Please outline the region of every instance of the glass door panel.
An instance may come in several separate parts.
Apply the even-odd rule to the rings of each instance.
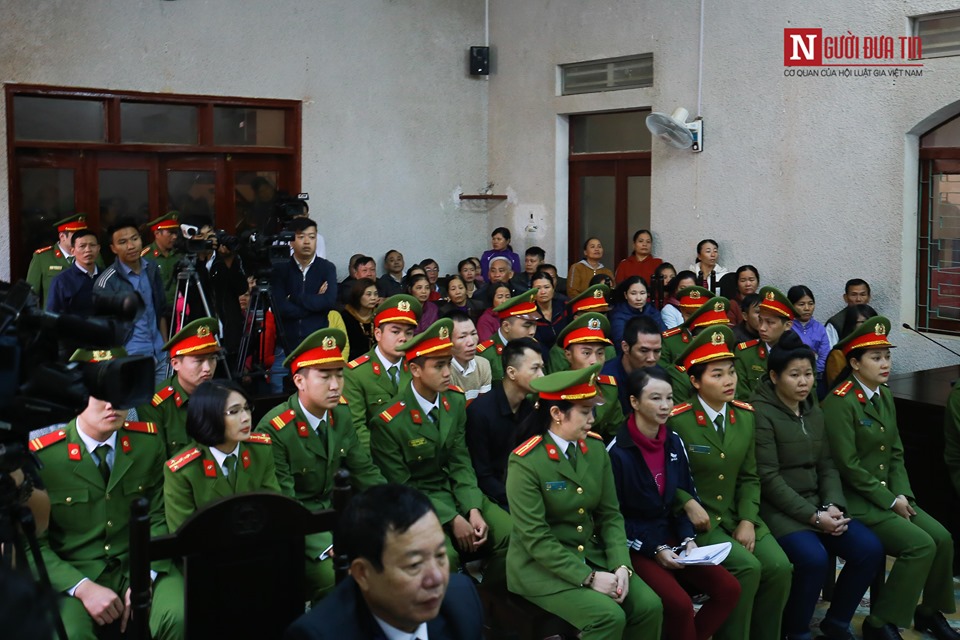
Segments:
[[[52,225],[59,220],[76,211],[75,202],[75,173],[73,169],[44,168],[20,168],[19,173],[19,190],[21,197],[19,246],[25,249],[18,258],[20,269],[14,268],[14,272],[25,273],[34,251],[42,247],[49,246],[57,240],[57,231]]]
[[[570,256],[570,262],[575,263],[583,258],[582,246],[590,236],[599,238],[604,248],[603,263],[612,270],[616,268],[616,264],[613,260],[616,241],[616,181],[614,176],[586,176],[581,178],[580,215],[580,241],[577,254]]]
[[[626,256],[633,252],[633,235],[638,229],[650,229],[651,191],[651,177],[647,176],[627,176],[627,237],[621,240],[620,245],[626,249]]]
[[[151,220],[150,194],[149,185],[150,172],[146,170],[102,169],[98,173],[99,216],[101,229],[105,230],[122,218],[132,217],[140,226]]]
[[[208,218],[213,223],[216,211],[216,174],[212,171],[197,171],[167,170],[165,174],[169,209],[179,211],[181,218],[198,215]]]

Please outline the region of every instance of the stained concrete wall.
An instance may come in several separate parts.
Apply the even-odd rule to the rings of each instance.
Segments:
[[[483,44],[484,6],[475,0],[335,0],[320,2],[273,0],[255,3],[236,0],[45,0],[41,2],[1,1],[0,9],[0,80],[6,83],[29,83],[142,91],[294,99],[303,101],[303,189],[311,193],[311,212],[319,220],[331,258],[344,276],[349,255],[365,251],[379,260],[390,247],[404,250],[408,265],[429,255],[451,270],[464,254],[481,252],[487,246],[487,214],[462,210],[453,194],[459,188],[471,193],[486,184],[486,81],[469,77],[466,62],[469,45]],[[0,255],[9,254],[7,156],[0,154]],[[10,278],[8,261],[0,258],[0,278]],[[0,124],[6,120],[0,103]]]
[[[652,151],[652,222],[656,253],[683,268],[693,260],[697,240],[711,236],[721,243],[721,264],[732,269],[749,261],[760,269],[763,282],[784,288],[804,282],[818,294],[818,317],[825,320],[840,307],[844,280],[858,275],[873,284],[875,306],[895,322],[915,322],[916,283],[917,135],[959,110],[960,57],[925,60],[922,77],[784,77],[783,28],[822,27],[826,35],[905,35],[909,16],[957,8],[955,3],[934,1],[839,3],[815,0],[786,7],[759,2],[704,2],[702,115],[705,119],[705,152],[678,151],[655,141]],[[584,112],[644,108],[668,112],[681,105],[697,114],[699,1],[683,0],[677,2],[597,0],[491,0],[491,36],[494,49],[489,98],[490,175],[512,198],[490,220],[522,229],[531,212],[545,220],[536,234],[521,235],[513,245],[541,244],[560,265],[579,257],[567,256],[567,115]],[[655,82],[652,88],[562,97],[557,90],[557,64],[641,53],[654,53]],[[896,370],[904,371],[957,362],[955,357],[897,329]]]

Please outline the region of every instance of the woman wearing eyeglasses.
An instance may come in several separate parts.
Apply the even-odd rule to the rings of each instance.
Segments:
[[[167,462],[164,468],[164,496],[166,520],[171,532],[176,530],[185,519],[208,502],[233,495],[264,490],[280,493],[269,434],[252,433],[252,405],[246,393],[236,382],[225,380],[212,380],[200,384],[190,399],[187,415],[187,432],[196,444],[182,451]]]

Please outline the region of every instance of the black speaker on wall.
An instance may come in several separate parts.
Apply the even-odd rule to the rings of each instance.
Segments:
[[[469,71],[470,75],[479,76],[489,75],[489,46],[470,46]]]

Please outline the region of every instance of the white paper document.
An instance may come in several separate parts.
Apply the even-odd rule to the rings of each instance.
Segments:
[[[723,543],[694,548],[690,553],[682,552],[676,561],[681,564],[690,565],[720,565],[729,554],[732,548],[732,544],[728,541]]]

